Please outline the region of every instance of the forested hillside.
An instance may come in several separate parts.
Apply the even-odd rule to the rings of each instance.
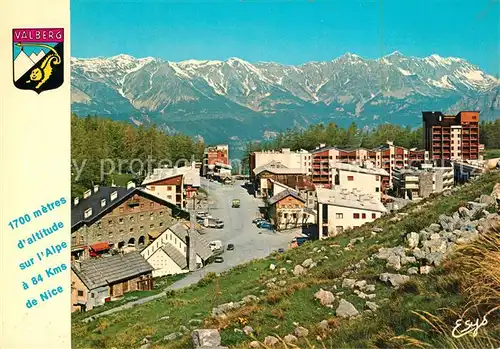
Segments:
[[[111,184],[112,176],[118,174],[129,174],[139,179],[148,169],[150,165],[152,169],[159,164],[168,164],[168,160],[174,164],[180,159],[190,160],[192,156],[199,161],[203,155],[204,143],[195,141],[192,137],[180,134],[168,135],[154,126],[148,127],[141,126],[137,127],[129,123],[93,116],[82,118],[72,114],[71,128],[72,132],[71,138],[72,176],[72,196],[80,195],[87,189],[96,184]]]

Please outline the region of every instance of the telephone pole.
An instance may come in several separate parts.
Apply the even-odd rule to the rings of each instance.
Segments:
[[[189,244],[188,248],[189,258],[188,263],[189,271],[196,271],[196,244],[195,239],[196,231],[195,227],[196,223],[195,198],[195,194],[191,197],[192,203],[190,214],[190,227],[188,235]]]

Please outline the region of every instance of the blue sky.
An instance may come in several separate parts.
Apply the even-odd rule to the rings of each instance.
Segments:
[[[332,0],[251,1],[247,0],[189,1],[146,0],[126,1],[71,0],[71,44],[72,56],[77,57],[111,56],[124,53],[137,57],[153,56],[173,61],[189,59],[213,59],[224,60],[230,57],[238,57],[252,62],[261,61],[273,61],[285,64],[299,64],[309,61],[330,60],[348,51],[366,58],[377,58],[397,50],[406,55],[422,57],[435,53],[444,56],[454,56],[464,58],[495,76],[500,71],[499,2],[495,0]]]

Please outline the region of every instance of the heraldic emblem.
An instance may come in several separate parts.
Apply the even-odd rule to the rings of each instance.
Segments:
[[[64,28],[55,28],[33,29],[13,29],[13,76],[14,84],[17,88],[25,90],[32,90],[39,94],[44,91],[55,89],[61,86],[64,80],[63,48],[64,36]]]

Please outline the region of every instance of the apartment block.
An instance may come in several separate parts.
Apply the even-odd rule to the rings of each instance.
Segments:
[[[398,196],[407,199],[417,201],[427,197],[433,193],[438,193],[452,188],[454,183],[454,172],[452,167],[432,167],[419,169],[415,168],[405,169],[397,169],[394,171],[393,184],[393,188]]]
[[[350,191],[358,191],[363,194],[368,194],[380,199],[382,198],[382,193],[386,190],[385,184],[389,178],[389,173],[383,169],[374,167],[370,161],[366,161],[362,166],[354,165],[346,163],[334,163],[331,165],[334,172],[334,185]]]
[[[480,144],[479,143],[479,111],[462,111],[455,115],[446,115],[441,112],[423,112],[424,136],[424,144],[425,148],[429,153],[431,160],[435,161],[456,160],[474,160],[479,159]]]
[[[209,171],[209,169],[213,170],[217,163],[220,167],[220,165],[230,165],[229,156],[229,145],[217,145],[215,146],[207,147],[204,151],[204,156],[200,170],[202,176],[206,176]]]
[[[340,234],[346,230],[356,228],[366,223],[371,222],[378,218],[387,211],[379,199],[372,195],[361,194],[358,192],[351,192],[346,189],[342,189],[336,187],[333,189],[317,188],[317,197],[318,203],[317,218],[319,233],[319,238],[322,239]]]
[[[388,141],[386,144],[374,149],[357,148],[355,149],[341,149],[334,147],[326,147],[322,144],[312,152],[311,171],[312,180],[314,184],[321,187],[330,188],[334,185],[334,177],[335,173],[334,166],[337,163],[347,163],[357,165],[362,165],[367,161],[373,163],[374,167],[382,169],[386,171],[389,175],[383,177],[381,188],[385,189],[391,186],[392,178],[392,174],[395,168],[402,168],[426,162],[429,158],[428,152],[424,150],[410,149],[395,145]]]
[[[263,166],[272,162],[277,162],[290,169],[303,169],[306,174],[310,173],[311,163],[311,155],[307,150],[292,151],[288,148],[284,148],[278,151],[273,150],[267,151],[253,152],[250,156],[249,162],[250,166],[250,179],[253,181],[255,177],[255,169]]]

